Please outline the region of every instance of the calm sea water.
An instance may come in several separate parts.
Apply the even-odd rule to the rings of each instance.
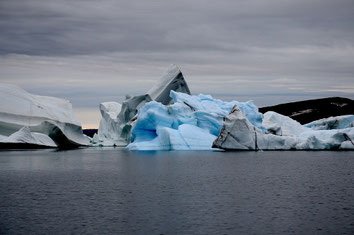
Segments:
[[[113,234],[354,234],[354,152],[205,152],[201,151],[183,152],[130,152],[119,149],[96,149],[91,148],[67,151],[42,150],[34,151],[0,151],[0,234],[65,234],[70,233]]]

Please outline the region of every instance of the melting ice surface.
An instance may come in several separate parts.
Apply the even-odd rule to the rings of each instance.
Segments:
[[[217,99],[213,99],[210,95],[205,95],[201,94],[197,96],[171,91],[170,95],[174,103],[171,105],[164,105],[158,102],[154,101],[149,102],[139,110],[137,122],[132,132],[131,142],[126,148],[132,150],[211,150],[213,141],[216,139],[220,132],[224,118],[232,109],[236,104],[244,112],[251,123],[261,131],[265,132],[265,128],[262,125],[262,114],[258,112],[258,108],[254,105],[252,101],[244,102],[233,101],[229,102],[225,102]]]

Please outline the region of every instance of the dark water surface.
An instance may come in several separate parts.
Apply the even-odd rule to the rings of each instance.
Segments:
[[[201,151],[185,152],[130,152],[118,149],[81,149],[68,151],[41,150],[35,151],[0,151],[0,234],[51,234],[84,233],[101,234],[105,233],[126,234],[354,234],[354,152],[205,152]]]

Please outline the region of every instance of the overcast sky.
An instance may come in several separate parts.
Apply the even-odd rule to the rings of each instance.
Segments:
[[[53,0],[0,0],[0,82],[16,84],[28,91],[36,94],[55,96],[71,100],[78,115],[85,127],[98,125],[99,116],[98,107],[99,103],[105,101],[123,101],[125,94],[137,95],[145,92],[157,81],[171,63],[177,64],[182,71],[193,94],[208,93],[220,99],[245,101],[251,99],[259,106],[319,97],[338,96],[354,98],[354,0],[192,0],[169,1],[165,0],[131,0],[127,1],[111,0]]]

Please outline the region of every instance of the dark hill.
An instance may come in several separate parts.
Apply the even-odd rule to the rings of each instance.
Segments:
[[[83,133],[88,136],[92,138],[94,135],[94,134],[98,132],[98,129],[83,129]]]
[[[354,114],[354,101],[350,99],[346,98],[336,97],[331,97],[329,98],[317,99],[288,103],[281,104],[273,106],[269,106],[260,108],[260,112],[264,113],[268,111],[274,111],[281,114],[288,116],[302,124],[305,124],[316,120],[333,116],[338,116],[343,115]]]

